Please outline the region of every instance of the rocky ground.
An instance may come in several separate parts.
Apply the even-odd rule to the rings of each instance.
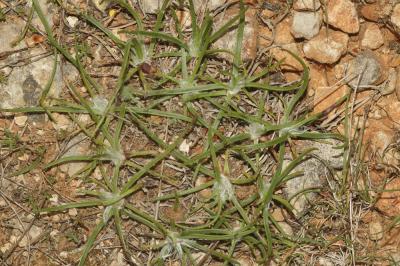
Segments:
[[[250,77],[270,68],[257,82],[280,88],[270,93],[254,90],[244,93],[245,85],[221,95],[217,84],[232,84],[231,68],[235,70],[232,53],[221,52],[207,56],[194,80],[187,80],[184,70],[197,71],[189,56],[200,57],[193,50],[177,49],[180,44],[165,37],[143,34],[140,39],[147,45],[156,37],[163,40],[155,44],[155,55],[139,62],[138,51],[127,64],[136,72],[124,72],[125,44],[141,26],[135,16],[140,16],[145,31],[155,27],[162,1],[154,0],[133,1],[35,0],[49,24],[45,25],[31,0],[0,0],[0,261],[6,265],[74,265],[78,263],[95,227],[105,221],[104,228],[95,238],[85,265],[161,265],[160,257],[166,265],[379,265],[400,265],[400,68],[400,2],[392,0],[246,0],[240,65],[247,69]],[[161,32],[186,40],[193,31],[189,1],[172,1],[162,20]],[[199,23],[206,18],[206,10],[211,10],[214,32],[240,13],[240,3],[221,0],[193,1],[193,10]],[[303,83],[308,88],[289,116],[301,125],[284,142],[261,146],[284,135],[283,129],[267,131],[259,122],[283,125],[288,104]],[[211,43],[209,49],[236,50],[238,29],[236,20],[230,30]],[[132,175],[140,177],[140,188],[112,204],[105,204]],[[262,201],[280,168],[290,170],[289,177],[272,189],[273,199],[265,208]],[[181,89],[217,83],[216,89],[187,94],[172,94],[166,91],[176,85]],[[57,209],[60,204],[81,202],[83,189],[92,197],[100,196],[100,203]],[[185,228],[204,225],[200,230],[199,245],[183,241]],[[194,125],[188,134],[184,133],[196,111],[205,122]],[[115,187],[104,177],[116,174],[121,178]],[[246,237],[236,238],[225,231],[242,231]],[[249,136],[241,141],[231,140],[247,131]],[[307,160],[293,164],[310,148]],[[309,71],[308,84],[304,83],[305,72],[302,59]],[[167,155],[177,136],[184,137]],[[121,132],[116,145],[107,134],[115,135]],[[174,71],[188,56],[189,64]],[[273,254],[263,254],[264,243],[266,252],[273,247]],[[125,238],[122,242],[119,230],[123,230]],[[300,124],[308,117],[312,123]],[[123,212],[129,204],[135,207]],[[177,238],[170,232],[181,232]]]

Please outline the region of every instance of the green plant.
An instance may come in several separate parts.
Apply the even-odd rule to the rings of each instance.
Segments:
[[[73,208],[104,207],[102,217],[87,239],[79,264],[84,264],[99,235],[108,225],[113,224],[127,258],[133,261],[141,261],[130,251],[124,231],[122,216],[148,227],[162,240],[145,247],[144,251],[158,251],[158,256],[151,262],[155,265],[162,265],[167,259],[176,257],[190,265],[194,260],[191,250],[202,251],[227,264],[238,264],[234,253],[241,244],[247,246],[259,263],[264,265],[274,254],[274,244],[282,248],[309,242],[308,238],[294,238],[285,234],[270,213],[272,205],[279,205],[291,212],[293,208],[287,199],[276,193],[288,180],[297,176],[291,171],[306,159],[310,150],[301,153],[288,165],[284,166],[284,157],[287,151],[287,144],[294,139],[304,139],[343,138],[336,134],[321,133],[308,130],[307,126],[318,119],[320,115],[297,114],[296,109],[308,86],[309,74],[307,67],[297,55],[286,51],[303,65],[304,69],[300,80],[290,85],[282,86],[266,84],[263,79],[279,67],[279,63],[269,63],[259,72],[250,71],[254,66],[241,60],[245,23],[246,5],[240,0],[240,12],[218,29],[214,28],[213,17],[207,12],[202,20],[196,14],[192,0],[187,3],[191,19],[191,34],[184,33],[178,22],[173,5],[165,0],[152,30],[145,28],[142,18],[126,0],[115,1],[136,21],[137,31],[123,31],[132,37],[125,42],[104,26],[93,16],[79,10],[73,11],[106,36],[119,50],[122,56],[122,62],[117,82],[110,95],[106,96],[106,90],[86,71],[84,61],[89,52],[84,46],[76,43],[74,56],[56,40],[37,0],[33,0],[33,6],[45,28],[49,43],[54,49],[79,70],[80,76],[89,96],[84,96],[71,84],[66,85],[74,101],[55,99],[51,103],[46,101],[58,63],[56,55],[52,75],[42,94],[40,106],[0,110],[9,112],[46,113],[51,118],[53,113],[62,113],[68,115],[93,144],[94,150],[91,155],[62,157],[46,165],[44,171],[63,164],[80,161],[88,164],[74,176],[91,184],[90,189],[80,191],[85,200],[43,208],[42,213],[60,212]],[[195,187],[178,189],[172,193],[158,196],[154,201],[182,200],[208,188],[212,189],[214,197],[193,208],[191,215],[202,212],[201,225],[195,226],[189,224],[160,221],[151,213],[141,209],[130,202],[132,196],[143,188],[147,178],[166,180],[163,174],[153,169],[172,156],[176,164],[190,173],[191,185],[200,176],[210,177],[210,181]],[[122,149],[123,133],[128,126],[134,126],[156,145],[160,152],[135,151],[128,153]],[[175,136],[163,140],[146,119],[150,115],[162,117],[181,125],[180,132]],[[208,135],[202,139],[202,151],[190,157],[178,148],[195,129],[205,129]],[[141,65],[172,58],[177,62],[171,71],[161,71],[153,77],[148,77]],[[226,53],[234,59],[227,65],[228,71],[211,75],[208,67],[219,53]],[[212,45],[234,27],[237,32],[234,52],[216,48]],[[236,195],[235,189],[248,184],[256,185],[257,191],[241,201]],[[233,175],[228,160],[238,160],[248,167],[240,176]],[[175,20],[176,34],[166,33],[163,23],[168,14]],[[264,173],[263,156],[276,161],[268,179]],[[226,124],[227,120],[240,126],[229,134],[225,134],[218,129]],[[182,104],[179,110],[167,110],[161,106],[176,98]],[[268,113],[265,108],[267,96],[275,99],[279,108]],[[200,104],[209,105],[215,115],[206,119],[202,114]],[[91,124],[84,124],[78,120],[78,114],[88,114],[91,119]],[[101,179],[97,180],[91,177],[96,168],[101,170]],[[133,157],[142,157],[147,160],[142,166],[134,161]],[[256,112],[247,112],[242,108],[245,103]],[[276,158],[270,157],[270,149],[277,150]],[[150,37],[151,41],[147,43],[145,37]]]

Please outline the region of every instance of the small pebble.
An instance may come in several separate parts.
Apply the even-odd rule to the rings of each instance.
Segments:
[[[294,37],[297,38],[301,38],[310,39],[318,34],[318,33],[320,29],[322,20],[321,16],[319,12],[294,12],[293,17],[293,21],[291,31]]]
[[[76,208],[73,208],[68,210],[68,214],[73,217],[77,216],[78,214],[78,212]]]
[[[75,28],[79,21],[79,19],[77,17],[73,16],[68,16],[66,19],[70,27]]]
[[[376,241],[377,241],[383,238],[383,228],[381,223],[377,221],[372,221],[374,222],[369,223],[369,231],[370,235],[369,236],[371,240]]]
[[[20,127],[21,127],[25,126],[28,119],[29,118],[25,115],[20,115],[22,116],[18,116],[14,117],[14,120],[15,124],[19,126]]]
[[[293,230],[291,226],[285,222],[278,222],[279,226],[281,226],[282,229],[284,233],[290,236],[293,236],[294,234]]]

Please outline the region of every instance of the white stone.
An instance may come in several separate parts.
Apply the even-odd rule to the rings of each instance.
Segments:
[[[52,194],[50,198],[49,199],[50,202],[54,204],[58,204],[59,199],[58,194]]]
[[[380,131],[376,131],[372,140],[371,141],[371,145],[372,149],[376,151],[381,155],[383,155],[386,149],[392,142],[393,138],[389,132],[382,130]]]
[[[282,229],[284,233],[290,236],[293,236],[294,234],[293,230],[291,226],[285,222],[278,222],[279,225]]]
[[[72,156],[81,156],[88,155],[89,153],[89,143],[86,141],[84,141],[85,137],[83,134],[80,134],[71,139],[67,146],[67,151],[62,157],[62,158]],[[73,176],[75,174],[87,164],[84,162],[72,162],[70,163],[62,164],[60,167],[61,171],[66,172],[69,176]]]
[[[257,39],[256,37],[259,30],[259,25],[257,19],[256,10],[252,9],[248,9],[245,16],[245,25],[243,34],[242,55],[242,59],[246,61],[255,58],[257,51]],[[222,49],[231,51],[235,51],[237,36],[237,29],[229,31],[215,42],[212,46],[217,49]],[[215,19],[214,27],[214,31],[218,30],[222,27],[231,19],[239,13],[239,9],[233,7],[219,14]],[[222,58],[229,60],[232,60],[233,58],[230,54],[224,53],[217,54]]]
[[[49,23],[50,29],[53,25],[53,15],[55,15],[57,10],[55,6],[50,1],[46,0],[38,0],[38,4],[39,4],[47,21],[48,25]],[[45,31],[44,27],[36,12],[35,12],[31,23],[43,31]],[[32,2],[33,1],[28,1],[28,5],[29,7]]]
[[[26,46],[25,42],[21,41],[15,47],[13,44],[14,41],[17,40],[21,32],[24,28],[25,24],[22,20],[18,19],[10,19],[6,21],[8,22],[6,23],[4,22],[0,23],[0,53],[9,52],[25,48]]]
[[[64,251],[63,251],[61,252],[60,252],[59,256],[62,258],[66,259],[67,257],[68,259],[68,252]]]
[[[47,84],[52,72],[54,64],[54,56],[50,56],[41,59],[30,64],[19,67],[15,67],[8,77],[7,82],[0,85],[0,108],[12,108],[28,106],[36,106],[37,104],[43,89]],[[58,97],[63,86],[62,78],[60,69],[58,65],[52,86],[47,97]],[[15,57],[22,56],[31,56],[44,52],[40,49],[30,51],[27,55],[20,55],[16,54],[12,57],[7,59],[12,63]]]
[[[300,11],[314,11],[319,9],[321,5],[319,0],[296,0],[293,6],[294,9]]]
[[[291,31],[294,37],[297,38],[301,38],[310,39],[318,34],[318,33],[320,29],[322,20],[321,16],[319,12],[294,12],[293,17],[293,21]]]
[[[60,219],[60,215],[54,215],[51,217],[51,221],[55,223],[56,223],[60,222],[61,218]]]
[[[329,171],[326,167],[319,159],[311,158],[296,166],[291,172],[301,172],[304,174],[287,181],[283,190],[284,194],[289,198],[295,197],[290,202],[294,208],[295,215],[299,215],[307,209],[309,201],[315,198],[316,194],[312,192],[298,195],[299,192],[312,188],[323,186],[327,176],[329,176]],[[299,148],[303,147],[304,149],[311,148],[317,148],[313,153],[326,162],[331,167],[335,169],[341,169],[343,162],[343,149],[337,149],[341,142],[335,140],[329,140],[328,143],[306,141],[302,142],[299,142]],[[285,159],[284,163],[285,167],[291,162]]]
[[[12,243],[16,243],[18,241],[18,237],[15,235],[11,235],[9,241]]]
[[[24,115],[22,115],[14,117],[14,120],[15,124],[21,127],[25,126],[26,123],[28,119],[28,116]]]
[[[17,159],[21,161],[25,161],[25,162],[29,160],[29,158],[30,158],[28,154],[25,153],[21,156],[17,157]]]
[[[77,17],[73,16],[68,16],[66,19],[70,27],[75,28],[77,24],[79,21],[79,19]]]
[[[110,3],[110,0],[92,0],[92,2],[96,8],[100,11],[104,12],[106,10]]]
[[[11,247],[12,246],[11,243],[5,243],[0,249],[0,250],[3,254],[8,251]]]
[[[55,229],[50,232],[50,236],[53,238],[57,236],[57,235],[61,232],[56,229]]]
[[[72,129],[73,125],[73,123],[67,116],[62,114],[55,113],[52,115],[55,121],[52,121],[52,126],[53,124],[54,129],[59,130],[63,130]]]
[[[68,210],[68,215],[72,217],[76,217],[78,214],[78,212],[76,208],[73,208]]]
[[[29,241],[31,241],[35,239],[40,236],[40,235],[43,231],[43,229],[33,224],[28,233],[30,239]],[[18,244],[19,247],[24,247],[28,244],[28,237],[26,236],[24,236],[20,242]]]
[[[139,0],[139,4],[144,13],[156,14],[157,12],[162,6],[163,1],[161,0]]]
[[[190,144],[186,139],[184,140],[183,140],[179,147],[179,150],[187,154],[189,154],[190,148]]]

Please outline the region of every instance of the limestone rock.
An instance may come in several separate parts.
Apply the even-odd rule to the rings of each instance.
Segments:
[[[75,28],[79,21],[79,18],[74,16],[68,16],[66,19],[68,23],[71,28]]]
[[[92,0],[92,2],[96,8],[100,11],[104,12],[106,10],[110,3],[110,0]],[[157,2],[157,0],[147,0],[145,1],[149,3],[150,4],[152,4],[154,1]]]
[[[54,63],[54,59],[52,55],[41,59],[30,64],[19,67],[15,67],[8,77],[7,82],[0,84],[0,108],[13,108],[27,106],[35,106],[38,104],[38,100],[51,75]],[[57,97],[61,91],[63,82],[60,70],[58,66],[53,83],[48,96]],[[17,60],[18,58],[27,55],[13,54],[10,60]],[[29,54],[38,53],[38,51],[34,52],[30,51]]]
[[[320,29],[322,20],[321,15],[319,12],[294,12],[293,17],[293,21],[292,25],[291,30],[292,33],[295,38],[301,38],[310,39],[318,34],[318,33]]]
[[[84,140],[85,136],[81,134],[71,139],[66,148],[67,152],[63,154],[62,158],[72,156],[81,156],[88,155],[89,153],[89,143]],[[82,168],[87,164],[83,162],[73,162],[71,163],[62,164],[60,167],[61,170],[66,173],[70,176],[72,176],[75,174]]]
[[[325,22],[334,27],[343,31],[347,33],[358,33],[360,26],[358,16],[354,3],[349,0],[330,0],[326,2],[327,17]]]
[[[156,14],[162,5],[163,1],[159,0],[140,0],[139,2],[140,6],[144,13]]]
[[[15,116],[14,118],[15,124],[21,127],[25,126],[26,123],[28,119],[29,118],[25,115],[18,115],[20,116]]]
[[[23,41],[19,42],[15,47],[13,44],[14,41],[17,40],[21,32],[25,26],[24,22],[22,20],[13,18],[9,18],[6,23],[0,23],[0,53],[15,51],[26,47],[26,45]]]
[[[35,225],[33,225],[30,229],[28,233],[30,241],[34,240],[35,239],[40,236],[40,235],[43,231],[43,229]],[[28,237],[26,236],[25,235],[19,243],[18,246],[21,247],[25,247],[28,243]]]
[[[286,235],[291,236],[295,235],[294,234],[292,227],[287,223],[285,222],[278,222],[278,224]]]
[[[296,0],[293,6],[294,9],[300,11],[315,11],[319,9],[321,5],[319,0]]]
[[[321,30],[319,34],[304,44],[303,49],[305,56],[310,59],[314,60],[319,63],[332,64],[338,61],[342,55],[343,55],[347,52],[347,48],[349,37],[344,33],[337,31],[329,31],[328,36],[325,30]]]
[[[287,196],[289,198],[297,194],[305,189],[320,187],[324,185],[325,176],[330,174],[325,165],[319,160],[315,158],[310,158],[293,169],[294,172],[300,171],[304,173],[303,175],[289,180],[285,184],[284,192]],[[333,168],[341,168],[343,161],[343,150],[335,148],[341,143],[335,140],[329,140],[328,143],[311,142],[309,141],[298,142],[299,146],[303,146],[309,148],[314,147],[318,150],[312,152]],[[314,193],[305,193],[307,194],[302,194],[292,199],[291,202],[295,210],[295,214],[300,214],[307,209],[309,200],[312,200],[317,195]],[[290,161],[285,161],[287,165]]]
[[[57,13],[56,6],[52,3],[50,1],[44,0],[38,0],[38,4],[39,4],[48,23],[51,28],[53,25],[53,16]],[[45,31],[44,27],[36,12],[35,12],[31,23],[43,31]],[[33,1],[28,1],[28,7],[32,2]]]
[[[67,115],[56,113],[53,114],[54,121],[52,121],[53,128],[58,131],[63,130],[68,131],[72,131],[73,129],[74,124],[73,124],[72,120],[69,119]]]
[[[376,49],[380,47],[384,44],[384,38],[382,33],[378,25],[374,23],[367,23],[361,34],[361,46],[364,48],[372,49],[372,50]]]
[[[257,39],[255,36],[258,31],[258,23],[255,9],[248,9],[245,15],[245,19],[246,23],[244,29],[242,48],[242,59],[246,61],[255,58],[257,51]],[[214,48],[221,49],[226,49],[234,52],[236,46],[237,32],[236,27],[228,32],[213,44]],[[228,22],[231,18],[239,13],[239,9],[236,7],[232,7],[227,10],[215,18],[215,23],[214,27],[216,31],[217,30]],[[232,56],[225,53],[221,53],[218,55],[225,59],[230,60],[232,59]]]

